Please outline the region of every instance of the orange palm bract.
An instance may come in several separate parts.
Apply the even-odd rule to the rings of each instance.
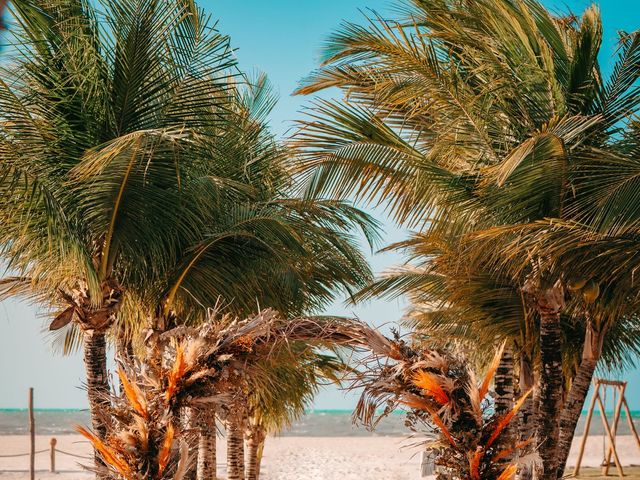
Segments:
[[[441,405],[449,403],[450,399],[448,394],[442,387],[441,382],[438,375],[421,370],[416,373],[413,379],[414,384],[425,392],[425,394],[431,397]]]
[[[184,359],[184,346],[180,344],[176,348],[176,358],[173,367],[168,376],[168,382],[165,397],[167,404],[171,400],[177,389],[178,382],[183,376],[186,369],[186,365]]]
[[[513,448],[510,448],[499,451],[491,460],[492,462],[496,463],[512,454],[518,450],[522,450],[532,443],[535,439],[535,437],[532,437],[524,441],[517,442]]]
[[[479,390],[479,399],[482,401],[488,392],[490,384],[498,368],[500,361],[505,345],[505,343],[503,343],[496,353],[484,377]]]
[[[457,446],[455,440],[448,429],[443,421],[437,413],[430,408],[426,406],[425,410],[430,414],[431,420],[441,431],[441,432],[447,439],[454,448]]]
[[[169,423],[167,426],[163,442],[161,447],[158,453],[157,461],[158,465],[157,478],[161,478],[168,463],[170,458],[171,449],[173,442],[175,432],[172,423]]]
[[[517,466],[515,465],[509,465],[501,474],[498,478],[497,480],[511,480],[514,478],[517,471]]]
[[[137,385],[131,383],[122,369],[118,369],[118,373],[125,395],[136,412],[144,418],[148,420],[148,414],[146,400],[142,392]]]
[[[470,474],[471,480],[480,480],[480,475],[479,471],[480,461],[482,456],[484,452],[482,448],[478,447],[474,454],[470,456],[469,460]]]
[[[109,465],[119,472],[124,478],[128,480],[134,478],[128,465],[113,448],[107,445],[99,438],[94,434],[81,426],[76,426],[75,430],[89,440],[93,446],[100,454],[107,465]]]
[[[400,400],[400,403],[415,409],[427,411],[430,409],[430,404],[423,398],[417,395],[409,394],[404,394]]]

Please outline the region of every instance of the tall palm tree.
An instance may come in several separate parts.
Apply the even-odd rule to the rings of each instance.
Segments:
[[[181,324],[196,325],[208,318],[203,306],[212,307],[222,302],[222,310],[244,317],[262,308],[272,308],[289,317],[318,311],[343,290],[348,296],[371,281],[371,273],[353,234],[357,229],[372,241],[377,239],[377,225],[370,217],[344,202],[289,198],[293,179],[288,170],[291,153],[276,142],[268,127],[266,119],[275,100],[265,76],[259,76],[232,90],[228,115],[233,126],[218,134],[224,138],[209,151],[217,164],[216,156],[235,161],[225,163],[224,178],[243,186],[243,193],[227,200],[215,198],[216,208],[192,243],[176,256],[162,277],[148,272],[134,291],[144,311],[140,316],[154,318],[151,327],[155,335]],[[236,401],[219,412],[226,418],[231,472],[234,478],[243,478],[242,442],[246,412],[234,407],[245,404],[242,389],[236,389]],[[206,428],[198,427],[202,454],[210,457],[200,462],[199,479],[215,476],[213,456],[215,429],[213,424]],[[197,187],[193,193],[195,202],[203,194]],[[208,416],[215,423],[215,415]]]
[[[405,4],[406,15],[396,21],[372,18],[366,27],[348,23],[328,40],[324,65],[306,81],[298,93],[311,93],[335,85],[347,94],[344,102],[319,101],[308,120],[303,122],[297,143],[303,151],[300,168],[305,172],[310,194],[352,195],[364,201],[387,201],[392,215],[398,220],[430,232],[462,238],[471,231],[526,224],[541,218],[571,216],[572,188],[568,172],[590,161],[620,131],[620,122],[637,108],[638,96],[632,87],[638,75],[633,39],[623,46],[615,75],[604,83],[597,61],[602,31],[598,10],[590,7],[581,18],[552,16],[539,2],[483,1],[448,2],[424,0]],[[542,251],[532,264],[529,260],[516,285],[540,320],[541,386],[538,430],[546,478],[557,477],[558,416],[564,382],[559,366],[561,362],[561,315],[565,309],[563,285],[551,259]],[[497,254],[505,251],[492,245]]]
[[[214,140],[207,133],[225,123],[229,71],[234,63],[227,37],[220,35],[190,1],[105,1],[99,14],[95,4],[81,0],[17,0],[12,2],[16,24],[11,54],[1,72],[0,97],[2,104],[2,203],[0,207],[3,224],[0,242],[3,257],[17,276],[5,282],[4,294],[24,294],[58,311],[50,327],[54,331],[72,322],[83,331],[88,393],[94,429],[99,436],[106,431],[105,419],[99,414],[107,407],[109,388],[105,362],[106,335],[119,312],[128,307],[123,295],[140,271],[152,269],[158,275],[200,225],[210,205],[184,199],[182,185],[190,178],[212,178],[200,187],[223,197],[234,190],[215,174],[216,168],[203,153]]]

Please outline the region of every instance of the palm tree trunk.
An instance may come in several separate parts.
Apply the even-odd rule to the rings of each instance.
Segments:
[[[542,465],[542,470],[538,476],[538,480],[556,480],[557,468],[557,447],[559,439],[559,418],[562,401],[564,379],[562,365],[561,313],[565,306],[565,292],[560,279],[550,286],[548,272],[544,272],[537,266],[523,286],[523,292],[540,316],[540,350],[541,368],[539,382],[539,404],[537,408],[537,435],[538,451]]]
[[[576,427],[584,405],[596,367],[601,355],[604,338],[606,333],[604,329],[599,332],[594,331],[592,322],[588,318],[586,327],[585,338],[581,362],[576,375],[572,382],[568,397],[560,417],[560,435],[558,449],[558,469],[557,478],[561,478],[565,469]]]
[[[514,402],[514,366],[512,348],[508,345],[503,351],[495,377],[495,410],[497,415],[502,416],[508,413],[513,408]],[[500,436],[500,444],[505,449],[512,449],[516,443],[514,427],[510,424]],[[513,456],[509,456],[504,459],[502,463],[509,463]]]
[[[557,470],[557,450],[559,438],[559,416],[562,405],[563,385],[563,374],[562,365],[560,315],[559,311],[551,311],[541,308],[540,332],[541,371],[540,376],[540,397],[537,432],[539,447],[538,452],[542,461],[542,471],[539,480],[556,480]]]
[[[521,442],[527,441],[535,435],[535,419],[534,396],[530,395],[523,404],[518,413],[518,440]],[[535,383],[533,368],[533,362],[531,356],[528,352],[523,351],[520,355],[520,370],[519,383],[520,395],[524,394],[533,388]],[[533,477],[533,468],[529,465],[522,465],[518,473],[518,480],[531,480]]]
[[[87,329],[84,333],[84,357],[87,391],[90,409],[92,428],[96,436],[101,439],[105,438],[107,430],[106,420],[109,414],[110,404],[109,396],[110,391],[107,373],[106,350],[106,338],[105,333]],[[98,453],[94,450],[94,461],[97,473],[95,478],[100,479],[108,478],[105,466]]]
[[[251,425],[247,430],[247,446],[248,450],[247,467],[247,480],[259,480],[262,455],[266,435],[264,429],[261,425]]]
[[[217,432],[215,410],[212,408],[205,409],[204,408],[196,410],[198,430],[198,445],[197,468],[197,480],[217,480],[216,438]]]
[[[237,415],[231,414],[227,422],[227,480],[244,480],[244,438],[242,424],[242,419]]]
[[[189,452],[198,451],[199,431],[196,421],[196,415],[193,407],[185,407],[187,406],[181,408],[179,413],[180,417],[180,423],[182,430],[185,435],[185,440],[188,444]],[[184,480],[196,480],[197,464],[195,466],[190,462],[187,470],[184,475]]]

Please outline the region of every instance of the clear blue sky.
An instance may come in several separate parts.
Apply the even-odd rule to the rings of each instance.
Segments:
[[[390,0],[269,0],[204,0],[199,3],[220,20],[219,29],[231,36],[241,68],[246,71],[257,70],[267,73],[282,97],[272,116],[273,130],[282,135],[289,129],[293,120],[300,117],[300,112],[307,99],[290,96],[297,82],[317,65],[318,53],[323,40],[343,19],[358,20],[362,18],[359,9],[371,8],[384,13],[389,11]],[[36,387],[36,406],[42,408],[86,408],[86,401],[81,387],[83,379],[82,362],[80,355],[65,358],[52,355],[50,343],[43,329],[44,321],[32,307],[14,302],[0,303],[0,408],[22,407],[26,406],[26,393],[29,386]],[[606,40],[602,62],[607,65],[613,50],[618,30],[633,30],[639,27],[640,4],[635,0],[605,0],[600,3],[604,19]],[[329,313],[355,315],[377,326],[395,322],[402,316],[403,302],[376,301],[356,308],[346,308],[338,301]],[[346,397],[334,389],[326,389],[317,398],[316,407],[322,409],[349,409],[354,403],[353,396]],[[628,397],[633,410],[640,410],[640,370],[624,373],[631,385]],[[401,260],[397,257],[387,254],[371,256],[372,265],[379,272]],[[565,11],[567,7],[579,13],[590,2],[580,1],[557,2],[549,0],[547,6]],[[402,239],[402,233],[384,220],[387,232],[386,242]]]

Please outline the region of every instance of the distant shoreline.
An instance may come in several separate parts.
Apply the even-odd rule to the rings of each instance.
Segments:
[[[343,409],[319,409],[309,411],[298,420],[293,422],[292,427],[281,433],[283,436],[356,437],[405,437],[412,433],[405,425],[405,418],[402,411],[397,411],[381,420],[376,426],[375,430],[371,431],[361,425],[354,425],[352,418],[352,411]],[[35,421],[37,434],[55,436],[75,433],[75,425],[91,425],[89,412],[85,409],[35,409]],[[28,433],[28,412],[24,409],[0,409],[0,435],[22,435]],[[590,433],[595,435],[602,434],[604,428],[598,418],[591,423]],[[620,419],[619,430],[620,435],[630,434],[630,429],[626,418],[623,414]],[[640,415],[635,411],[631,417],[636,429],[640,431]],[[578,436],[583,433],[586,417],[583,413],[577,428]],[[420,426],[418,430],[428,432],[430,427]],[[609,412],[608,417],[612,418],[613,414]]]
[[[67,413],[88,412],[88,408],[34,408],[34,412],[40,412],[53,413],[57,412],[62,413]],[[312,409],[305,412],[306,415],[329,414],[335,415],[346,414],[352,414],[354,410],[336,409]],[[0,413],[14,413],[27,412],[28,408],[0,408]],[[636,418],[640,417],[640,410],[631,410],[631,417]],[[391,413],[393,415],[401,415],[405,412],[398,410]],[[607,410],[606,415],[614,415],[614,410]],[[623,409],[621,412],[621,418],[626,418],[626,413]],[[581,414],[585,415],[589,412],[586,410],[582,410]]]

